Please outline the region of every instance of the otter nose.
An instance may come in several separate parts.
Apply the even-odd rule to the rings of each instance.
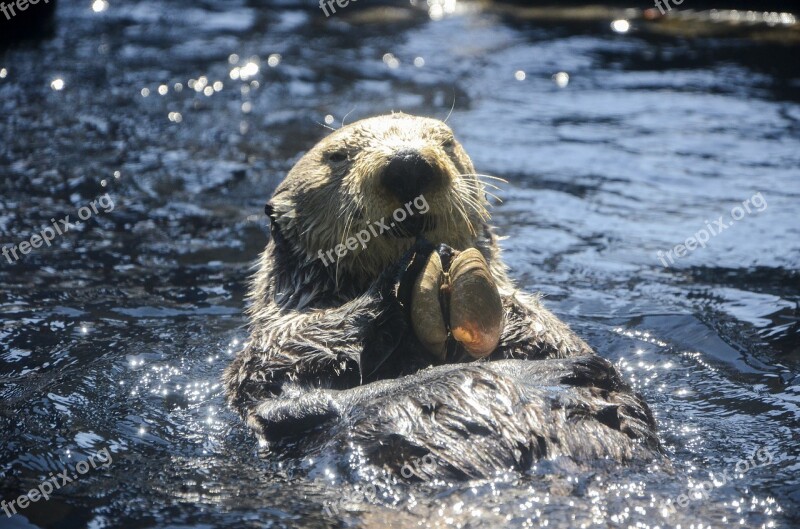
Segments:
[[[422,156],[418,151],[410,149],[397,152],[391,159],[381,177],[381,184],[398,199],[405,202],[413,199],[422,194],[440,180],[441,176]]]

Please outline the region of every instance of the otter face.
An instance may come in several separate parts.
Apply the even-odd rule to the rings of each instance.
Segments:
[[[464,249],[474,246],[488,219],[486,192],[474,169],[471,161],[447,125],[438,120],[401,114],[393,114],[359,121],[341,128],[322,140],[299,160],[276,191],[271,202],[273,219],[298,255],[305,260],[319,260],[340,278],[346,276],[369,281],[402,256],[419,235],[436,244],[444,243],[456,249]]]

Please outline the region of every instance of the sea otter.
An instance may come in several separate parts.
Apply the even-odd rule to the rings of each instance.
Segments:
[[[517,290],[509,279],[489,217],[486,184],[448,126],[438,120],[397,113],[358,121],[334,131],[305,154],[290,171],[266,206],[272,236],[260,259],[249,294],[250,338],[223,375],[228,402],[273,452],[361,451],[369,462],[397,472],[409,458],[432,454],[440,464],[425,472],[474,478],[512,467],[523,471],[540,458],[564,455],[582,459],[611,458],[619,461],[651,457],[660,450],[652,415],[646,403],[625,384],[612,364],[594,354],[591,348],[533,296]]]

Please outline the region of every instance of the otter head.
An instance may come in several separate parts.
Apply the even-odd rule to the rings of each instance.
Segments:
[[[316,145],[300,159],[277,189],[268,206],[274,229],[301,262],[313,260],[326,267],[340,285],[343,280],[362,284],[371,282],[388,266],[397,261],[418,237],[460,249],[476,246],[479,238],[486,237],[487,201],[483,185],[475,173],[472,162],[447,125],[438,120],[401,114],[391,114],[362,120],[338,129]]]

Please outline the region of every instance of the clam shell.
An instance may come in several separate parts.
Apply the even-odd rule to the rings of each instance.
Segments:
[[[444,361],[446,354],[447,329],[445,323],[440,302],[440,290],[444,281],[444,276],[441,260],[437,252],[433,252],[430,256],[423,271],[416,277],[411,296],[411,319],[412,327],[417,337],[431,354]]]
[[[493,352],[499,342],[504,325],[504,318],[502,302],[488,265],[482,254],[474,247],[460,253],[451,263],[449,274],[451,288],[450,299],[450,327],[453,337],[462,344],[469,355],[475,358],[481,358]]]

